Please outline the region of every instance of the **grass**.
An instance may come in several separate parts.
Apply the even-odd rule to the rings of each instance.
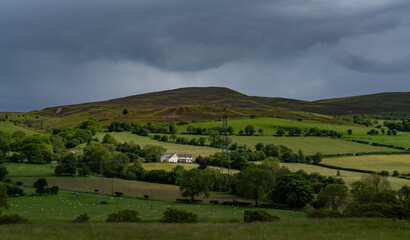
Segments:
[[[355,172],[340,170],[340,176],[337,176],[337,170],[318,166],[305,164],[295,163],[281,163],[281,166],[284,166],[288,168],[292,171],[297,171],[301,169],[307,172],[308,173],[317,172],[325,176],[330,176],[342,178],[345,182],[345,183],[349,185],[355,181],[361,180],[362,177],[367,175],[368,174]],[[395,177],[389,177],[386,179],[388,179],[390,183],[393,190],[397,190],[401,188],[402,186],[410,184],[410,181],[408,180]]]
[[[365,135],[361,136],[347,137],[349,138],[359,140],[367,141],[373,143],[373,142],[390,145],[406,147],[406,148],[410,148],[410,133],[406,132],[399,132],[398,135],[394,136],[384,135],[377,135],[373,136]]]
[[[153,139],[149,137],[140,136],[135,134],[131,134],[130,132],[124,132],[116,133],[118,132],[113,132],[108,134],[112,135],[118,142],[129,142],[133,141],[138,144],[143,146],[148,144],[155,145],[163,146],[167,149],[167,153],[177,153],[181,154],[185,153],[190,154],[195,158],[200,155],[205,156],[213,154],[218,151],[220,151],[220,149],[210,147],[202,146],[197,146],[177,144],[169,142],[161,142]],[[101,132],[96,134],[96,137],[102,140],[106,133]]]
[[[322,163],[334,166],[357,169],[368,170],[379,172],[383,170],[386,170],[390,172],[390,174],[395,170],[396,170],[402,173],[410,173],[410,155],[377,155],[371,156],[372,155],[368,156],[344,157],[338,158],[334,158],[324,159]]]
[[[55,176],[54,170],[56,166],[56,164],[49,164],[39,165],[35,164],[19,163],[7,163],[4,165],[6,165],[8,173],[7,177],[44,177]]]
[[[110,196],[106,196],[106,200],[109,204],[97,204],[98,196],[94,194],[81,193],[77,196],[67,191],[60,191],[58,195],[40,196],[29,196],[10,198],[11,208],[3,213],[6,214],[19,214],[27,217],[32,223],[45,223],[70,222],[76,217],[83,213],[87,213],[90,217],[90,222],[100,222],[104,221],[110,213],[117,212],[124,209],[130,209],[137,210],[141,215],[143,221],[148,222],[159,222],[163,215],[164,210],[168,207],[175,207],[198,214],[199,218],[201,222],[226,222],[232,219],[239,221],[243,221],[243,213],[247,208],[240,208],[221,205],[197,204],[189,204],[172,202],[155,200],[154,201],[142,199],[128,198],[122,198]],[[282,219],[302,219],[306,217],[306,214],[293,211],[286,211],[267,209],[269,213],[279,216]]]
[[[378,147],[362,144],[346,141],[338,139],[334,139],[322,137],[285,137],[263,136],[232,136],[233,143],[234,141],[241,145],[244,144],[252,148],[259,142],[266,144],[272,143],[276,145],[283,145],[288,147],[296,152],[300,149],[306,154],[314,154],[320,152],[323,154],[341,154],[346,153],[369,152],[374,152],[385,151],[390,152],[395,150],[389,148],[383,147]]]
[[[174,201],[178,198],[181,198],[179,187],[176,185],[163,184],[139,181],[110,178],[105,178],[104,180],[105,192],[112,194],[116,192],[122,192],[125,196],[141,198],[145,195],[151,195],[152,192],[153,199],[168,201]],[[45,177],[49,186],[57,185],[60,189],[94,193],[97,188],[98,190],[99,182],[99,178],[91,176],[89,177]],[[211,200],[230,201],[235,199],[235,196],[223,193],[211,192],[209,199]],[[15,182],[20,181],[27,185],[32,186],[34,182],[39,178],[35,177],[8,177]],[[208,202],[208,200],[201,197],[197,198]]]
[[[33,130],[26,128],[14,125],[14,124],[6,122],[0,121],[0,131],[5,132],[11,134],[12,134],[17,131],[21,131],[25,133],[26,135],[30,136],[35,134],[39,134],[39,133]]]
[[[228,124],[233,126],[236,134],[241,130],[244,130],[247,125],[251,125],[255,127],[256,133],[260,127],[264,130],[264,135],[275,135],[277,130],[277,126],[284,127],[296,127],[304,129],[308,129],[316,127],[320,129],[333,130],[338,132],[342,132],[347,136],[347,130],[351,128],[355,135],[365,135],[371,128],[363,126],[358,125],[350,124],[346,122],[335,122],[335,124],[319,122],[319,121],[308,120],[298,121],[279,118],[241,118],[239,119],[229,119]],[[178,133],[182,133],[186,132],[187,126],[199,127],[204,128],[219,127],[223,126],[220,120],[218,121],[208,121],[193,123],[189,123],[186,125],[181,126],[177,126],[178,130]]]
[[[359,239],[363,240],[408,239],[410,232],[410,221],[396,221],[380,219],[305,219],[303,220],[283,220],[271,223],[231,224],[170,224],[148,223],[102,223],[80,224],[59,223],[0,226],[0,234],[3,240],[50,239],[66,240],[71,239],[81,240],[86,239],[133,239],[156,240],[167,239],[190,240],[194,239],[199,240],[219,239],[230,240],[247,240],[251,239],[266,240],[270,239],[283,240],[291,239],[298,240],[326,240],[330,239],[335,240],[346,240]]]

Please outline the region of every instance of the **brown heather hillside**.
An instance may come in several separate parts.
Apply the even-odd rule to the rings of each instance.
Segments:
[[[28,119],[19,119],[20,122],[45,129],[78,125],[82,121],[90,117],[98,119],[102,125],[108,125],[112,120],[134,122],[167,122],[212,120],[220,118],[225,108],[230,118],[255,116],[260,117],[277,117],[289,119],[311,119],[326,122],[332,121],[331,118],[308,113],[316,113],[330,115],[346,115],[361,114],[391,116],[410,116],[410,93],[384,93],[371,95],[315,101],[311,102],[291,99],[248,96],[228,88],[216,87],[191,87],[150,93],[131,96],[105,101],[63,106],[53,107],[27,113]],[[124,108],[128,109],[129,113],[125,115],[121,114]]]

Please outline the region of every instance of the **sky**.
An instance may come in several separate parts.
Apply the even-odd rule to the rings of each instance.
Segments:
[[[410,0],[140,0],[0,0],[0,111],[28,111],[54,106],[104,100],[157,91],[186,87],[216,86],[227,87],[251,96],[283,97],[304,100],[313,100],[385,92],[410,91]]]

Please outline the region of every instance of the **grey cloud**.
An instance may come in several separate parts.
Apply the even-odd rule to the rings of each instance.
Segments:
[[[368,84],[355,88],[339,86],[337,81],[347,78],[363,80],[363,72],[376,81],[381,81],[380,73],[400,74],[394,79],[401,84],[405,81],[409,60],[408,28],[410,23],[410,2],[406,0],[342,0],[338,1],[320,0],[218,0],[197,1],[187,0],[89,0],[56,1],[52,0],[1,0],[0,6],[0,110],[25,110],[55,105],[106,99],[145,92],[188,86],[200,86],[217,85],[231,87],[249,94],[314,99],[355,94],[370,91],[380,91],[377,84],[372,90],[367,89]]]

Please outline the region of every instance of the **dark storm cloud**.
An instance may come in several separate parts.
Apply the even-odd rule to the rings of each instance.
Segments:
[[[379,79],[378,74],[397,74],[395,80],[410,88],[406,82],[410,52],[409,48],[410,4],[407,0],[256,0],[209,0],[205,1],[183,0],[73,0],[67,1],[45,0],[0,0],[0,110],[25,110],[47,106],[105,99],[151,91],[188,86],[205,86],[209,85],[226,86],[255,95],[278,96],[312,99],[355,94],[383,90],[376,88],[370,89],[332,88],[338,80],[348,76],[351,81],[358,79],[365,81],[364,73],[373,79]]]

